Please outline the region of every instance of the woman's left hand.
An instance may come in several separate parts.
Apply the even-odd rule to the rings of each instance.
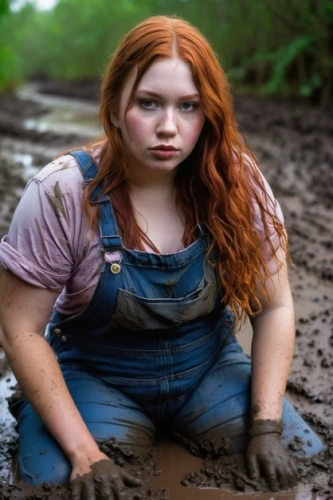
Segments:
[[[277,491],[292,488],[297,485],[297,469],[292,458],[289,455],[287,451],[282,444],[280,439],[280,435],[275,432],[270,434],[263,434],[254,436],[250,438],[246,454],[246,460],[249,474],[252,479],[258,480],[262,472],[272,491]]]

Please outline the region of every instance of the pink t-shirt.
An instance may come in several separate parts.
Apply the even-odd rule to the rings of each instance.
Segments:
[[[48,288],[60,293],[55,304],[55,309],[66,315],[76,314],[83,310],[92,297],[98,282],[104,261],[111,262],[116,255],[103,252],[98,231],[92,231],[82,205],[83,193],[83,178],[77,163],[71,155],[65,155],[53,161],[44,168],[28,183],[16,210],[8,234],[0,242],[0,265],[9,270],[21,279],[30,284],[42,288]],[[271,274],[276,274],[276,266],[271,257],[269,246],[265,243],[263,252]],[[255,228],[264,238],[264,232],[258,205],[254,204]],[[266,189],[275,207],[277,215],[283,224],[283,217],[279,204],[274,198],[268,183],[264,180]],[[269,224],[271,241],[276,250],[279,245],[279,240],[273,226]]]

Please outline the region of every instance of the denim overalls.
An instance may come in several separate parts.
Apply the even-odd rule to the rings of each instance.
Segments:
[[[100,439],[114,437],[121,443],[146,450],[155,440],[157,426],[163,421],[178,436],[191,441],[192,446],[216,438],[230,437],[230,450],[237,451],[244,449],[250,401],[251,363],[237,342],[232,330],[233,316],[222,302],[216,273],[210,261],[214,260],[213,252],[207,259],[209,239],[202,226],[198,225],[198,238],[194,243],[180,252],[164,255],[127,249],[123,246],[109,197],[101,195],[101,189],[97,186],[90,201],[98,204],[101,239],[105,260],[94,296],[83,312],[71,317],[65,317],[55,311],[52,315],[45,335],[56,354],[69,390],[84,420],[93,436]],[[18,460],[20,475],[25,482],[32,484],[47,482],[68,483],[71,468],[70,464],[29,403],[25,401],[16,413],[20,440]],[[304,439],[304,454],[314,454],[323,448],[322,443],[286,400],[283,411],[284,429],[282,439],[285,445],[296,435]],[[71,152],[78,162],[85,182],[89,182],[97,174],[97,167],[84,151]]]

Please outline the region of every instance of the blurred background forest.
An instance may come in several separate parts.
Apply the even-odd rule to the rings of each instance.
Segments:
[[[89,79],[101,76],[105,62],[116,46],[121,36],[139,21],[150,15],[159,14],[176,14],[190,21],[204,33],[213,46],[223,65],[235,90],[248,93],[282,95],[298,95],[325,104],[333,92],[333,0],[325,0],[123,0],[119,1],[101,0],[56,0],[52,9],[40,10],[34,1],[0,0],[0,91],[5,92],[15,88],[27,79]]]

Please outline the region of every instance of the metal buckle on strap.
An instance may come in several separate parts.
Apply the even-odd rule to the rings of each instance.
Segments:
[[[118,250],[122,250],[123,246],[122,238],[118,235],[109,236],[105,236],[101,235],[101,239],[104,252],[106,252],[110,253],[110,248],[113,252]]]

